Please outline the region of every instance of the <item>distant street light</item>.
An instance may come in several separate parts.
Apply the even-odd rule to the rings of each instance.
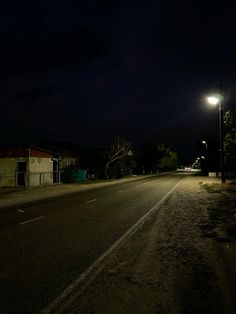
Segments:
[[[222,108],[223,96],[219,94],[216,94],[206,98],[208,102],[208,103],[214,106],[217,106],[218,104],[219,118],[219,124],[220,142],[220,159],[221,177],[221,182],[223,183],[225,182],[224,165],[224,156],[223,137],[223,112]],[[206,141],[202,141],[202,143],[204,142]]]
[[[206,146],[206,153],[208,149],[208,145],[206,141],[202,140],[202,142],[200,142]]]
[[[201,157],[203,162],[203,168],[204,168],[203,170],[206,175],[208,175],[208,145],[206,141],[204,140],[202,140],[201,143],[202,144],[205,146],[204,156]]]

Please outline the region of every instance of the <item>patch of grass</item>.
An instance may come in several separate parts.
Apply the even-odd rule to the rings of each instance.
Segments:
[[[236,224],[232,224],[227,226],[226,225],[225,230],[226,234],[230,237],[236,238]]]
[[[221,243],[230,243],[233,241],[229,238],[225,237],[219,237],[215,239],[216,242]]]
[[[226,188],[226,192],[229,193],[236,193],[236,190],[231,188],[230,190],[230,188]]]
[[[216,190],[209,184],[201,184],[201,186],[200,187],[209,193],[221,193],[221,190]]]

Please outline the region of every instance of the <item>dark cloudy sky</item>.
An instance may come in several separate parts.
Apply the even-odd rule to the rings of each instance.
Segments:
[[[217,110],[207,107],[204,101],[205,95],[216,88],[222,79],[230,96],[225,107],[235,109],[236,64],[235,25],[236,6],[230,1],[173,1],[169,0],[123,1],[101,1],[43,0],[11,1],[2,2],[0,9],[0,65],[1,69],[0,82],[0,101],[1,105],[0,128],[2,145],[36,144],[42,138],[52,141],[68,141],[87,146],[102,146],[108,144],[114,135],[120,135],[125,137],[136,146],[149,142],[165,143],[177,151],[182,158],[194,158],[196,142],[202,137],[214,138],[217,134]]]

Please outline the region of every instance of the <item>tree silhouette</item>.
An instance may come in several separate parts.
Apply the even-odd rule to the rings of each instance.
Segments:
[[[106,179],[109,179],[109,170],[111,169],[111,165],[115,163],[115,162],[124,158],[128,156],[132,156],[133,154],[132,152],[130,143],[125,140],[126,139],[120,138],[118,135],[115,140],[113,144],[111,146],[108,152],[108,159],[105,166],[105,173]]]

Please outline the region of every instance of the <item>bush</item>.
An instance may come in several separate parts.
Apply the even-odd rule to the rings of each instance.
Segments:
[[[73,165],[68,165],[70,166],[66,166],[63,170],[62,168],[61,178],[61,182],[66,183],[71,183],[75,182],[74,177],[73,175],[76,170],[78,170],[78,168],[77,167]]]

